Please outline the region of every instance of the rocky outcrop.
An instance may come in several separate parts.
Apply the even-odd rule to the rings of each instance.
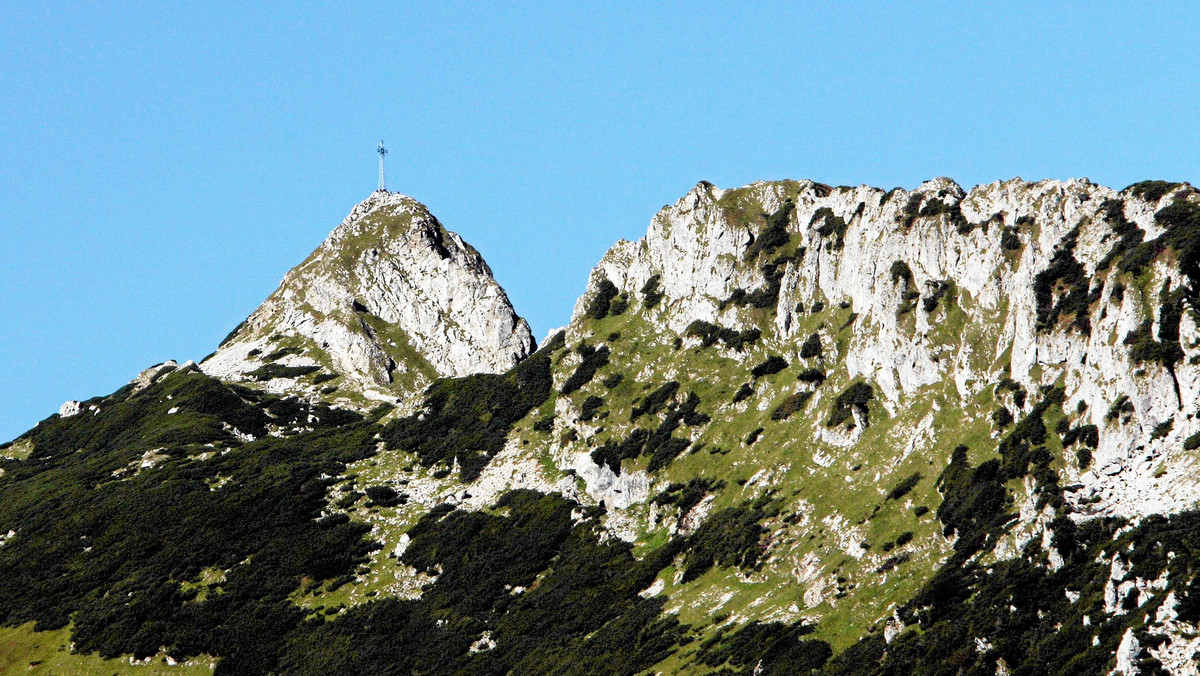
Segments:
[[[1014,415],[1031,410],[1039,388],[1061,382],[1066,390],[1065,406],[1081,425],[1095,425],[1100,438],[1091,464],[1066,463],[1064,483],[1072,486],[1068,496],[1082,513],[1130,516],[1177,511],[1200,500],[1200,482],[1192,481],[1196,459],[1183,442],[1200,431],[1195,405],[1200,392],[1200,328],[1192,311],[1183,311],[1178,340],[1184,356],[1173,369],[1133,359],[1127,337],[1146,322],[1157,336],[1160,306],[1188,281],[1170,254],[1152,259],[1138,281],[1116,273],[1112,253],[1121,243],[1123,227],[1140,229],[1146,242],[1164,233],[1155,212],[1177,200],[1200,203],[1200,193],[1184,184],[1118,191],[1080,179],[1031,183],[1017,179],[977,186],[969,191],[941,177],[912,190],[825,186],[811,181],[762,182],[727,191],[704,182],[655,216],[645,237],[635,242],[619,241],[590,274],[588,290],[575,307],[573,325],[581,321],[606,280],[629,299],[644,298],[648,283],[664,295],[644,315],[662,330],[681,333],[697,320],[737,329],[756,325],[750,297],[773,316],[774,331],[763,337],[785,348],[796,341],[796,320],[814,308],[834,304],[853,309],[856,319],[842,358],[851,375],[869,380],[892,412],[922,388],[950,379],[964,402],[1007,377],[1032,394]],[[800,245],[783,257],[756,252],[756,239],[766,236],[773,214]],[[1076,315],[1055,310],[1072,291],[1082,295],[1084,310]],[[1073,283],[1054,275],[1056,261],[1079,266]],[[1116,402],[1124,402],[1119,415],[1109,413]]]
[[[75,400],[71,400],[63,403],[60,408],[58,414],[61,417],[71,417],[79,414],[82,410],[82,402]]]
[[[438,377],[456,377],[473,373],[505,371],[535,349],[528,323],[516,315],[505,293],[478,252],[439,223],[426,207],[408,196],[378,191],[356,206],[349,215],[309,257],[286,275],[279,288],[201,366],[202,371],[222,379],[255,383],[270,390],[328,397],[352,404],[405,399]]]

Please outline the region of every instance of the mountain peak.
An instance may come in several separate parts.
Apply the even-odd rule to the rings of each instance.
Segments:
[[[353,208],[347,217],[306,260],[286,274],[279,288],[200,365],[206,373],[227,380],[260,383],[268,390],[326,397],[354,404],[403,399],[422,389],[435,378],[506,370],[533,351],[534,344],[528,324],[516,312],[481,255],[458,235],[446,229],[423,204],[404,194],[377,191]]]

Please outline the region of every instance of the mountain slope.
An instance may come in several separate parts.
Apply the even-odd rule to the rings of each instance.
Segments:
[[[623,516],[620,529],[648,545],[692,528],[697,520],[770,496],[779,506],[766,520],[762,554],[744,578],[726,574],[662,579],[669,606],[686,622],[704,623],[715,614],[737,624],[755,619],[817,621],[816,635],[837,645],[892,621],[887,617],[946,565],[957,569],[978,557],[1008,561],[1037,541],[1052,570],[1065,556],[1051,545],[1061,516],[1082,523],[1101,517],[1137,518],[1191,509],[1199,496],[1195,470],[1198,337],[1195,309],[1198,194],[1186,185],[1143,183],[1119,193],[1084,181],[989,184],[966,192],[941,178],[912,192],[824,186],[810,182],[761,183],[725,192],[704,183],[656,216],[645,239],[615,245],[596,268],[567,333],[568,344],[604,341],[610,356],[592,383],[558,406],[560,418],[581,440],[565,445],[563,456],[590,449],[592,460],[624,463],[621,475],[643,475],[650,486]],[[647,399],[672,386],[667,402],[682,407],[694,395],[709,423],[680,427],[678,444],[637,431],[671,423],[672,414],[643,423]],[[946,467],[985,466],[992,457],[1002,461],[988,501],[952,507]],[[976,509],[1016,518],[984,519]],[[693,496],[677,511],[669,506],[690,492]],[[613,388],[600,380],[625,374]]]
[[[506,370],[533,351],[534,343],[527,323],[518,317],[481,256],[457,235],[445,229],[422,204],[404,195],[379,191],[355,207],[347,217],[307,259],[287,274],[279,288],[200,365],[205,373],[234,382],[260,382],[271,391],[302,393],[348,404],[362,404],[364,399],[391,402],[409,397],[437,378]]]
[[[1200,446],[1200,193],[1185,184],[1145,182],[1117,191],[1084,180],[992,183],[967,190],[939,178],[911,192],[780,180],[724,191],[704,182],[656,215],[642,240],[615,244],[596,268],[567,328],[517,365],[437,379],[399,413],[357,413],[309,401],[315,385],[288,386],[299,398],[218,381],[190,366],[157,369],[121,392],[80,404],[1,448],[0,542],[0,619],[70,632],[80,652],[214,662],[222,673],[497,673],[992,674],[1193,673],[1200,642],[1200,482],[1193,477]],[[288,348],[267,319],[249,322],[203,368],[232,382],[249,372],[211,370],[247,356],[257,340]],[[358,261],[365,250],[348,237],[296,270],[312,271],[347,248]],[[364,368],[361,389],[383,398],[416,390],[378,382]],[[337,297],[377,313],[344,278]],[[254,317],[317,317],[304,307],[273,315],[270,300]],[[324,349],[308,330],[307,318],[292,329],[308,350]],[[315,272],[297,272],[280,288],[305,287]]]

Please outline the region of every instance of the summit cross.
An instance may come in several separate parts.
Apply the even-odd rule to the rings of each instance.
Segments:
[[[377,191],[386,192],[385,157],[388,151],[384,146],[384,142],[381,140],[377,149],[377,153],[379,154],[379,167],[378,186]]]

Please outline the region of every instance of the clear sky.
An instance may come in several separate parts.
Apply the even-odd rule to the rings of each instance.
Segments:
[[[502,10],[477,3],[8,3],[0,4],[0,441],[17,436],[67,400],[107,394],[154,362],[203,358],[376,186],[376,142],[389,143],[389,187],[414,196],[481,251],[537,337],[565,322],[592,266],[617,238],[639,238],[654,212],[705,179],[727,188],[760,179],[811,178],[828,183],[910,187],[941,174],[970,185],[1018,176],[1028,179],[1083,177],[1118,188],[1148,177],[1200,182],[1199,3],[1171,3],[857,3],[496,3]]]

